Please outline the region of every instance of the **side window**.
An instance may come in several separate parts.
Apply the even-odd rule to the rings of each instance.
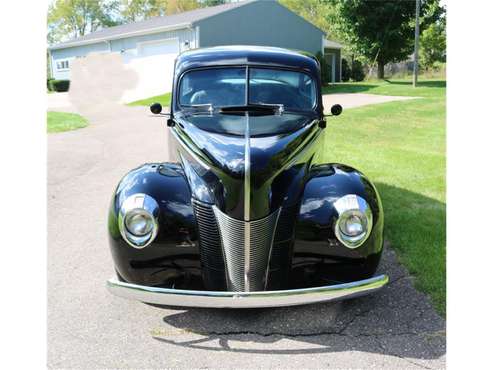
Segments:
[[[181,87],[181,95],[184,96],[189,96],[192,92],[192,88],[191,83],[189,78],[185,78],[182,80]],[[185,102],[188,103],[190,102]]]
[[[301,79],[299,86],[299,91],[305,96],[309,98],[313,95],[317,94],[316,93],[315,90],[315,86],[313,80],[307,75],[303,75],[300,77]]]
[[[58,60],[56,63],[57,70],[68,70],[69,68],[69,60]]]

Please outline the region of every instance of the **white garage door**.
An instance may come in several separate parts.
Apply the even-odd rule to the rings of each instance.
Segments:
[[[172,88],[172,84],[174,61],[179,52],[179,39],[169,39],[150,42],[146,42],[138,44],[137,49],[131,54],[126,55],[124,59],[128,67],[135,71],[137,76],[137,83],[135,89],[124,94],[124,101],[131,101],[162,94],[166,92],[170,92]]]

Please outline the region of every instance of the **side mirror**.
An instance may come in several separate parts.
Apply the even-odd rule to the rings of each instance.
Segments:
[[[321,128],[325,128],[327,124],[325,118],[325,117],[332,116],[337,116],[341,114],[343,110],[342,106],[340,104],[336,104],[331,107],[331,114],[329,115],[325,115],[325,113],[321,119],[320,119],[319,123],[319,127]]]
[[[340,104],[336,104],[331,107],[331,113],[333,116],[337,116],[341,114],[343,110],[342,106]]]
[[[157,103],[153,103],[150,107],[150,111],[154,114],[160,114],[162,111],[162,106],[161,104],[156,102]]]

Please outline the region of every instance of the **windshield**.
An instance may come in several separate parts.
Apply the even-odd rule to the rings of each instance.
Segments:
[[[247,91],[247,69],[243,68],[214,68],[187,72],[181,79],[178,102],[182,107],[208,105],[215,107],[242,106],[247,105],[282,105],[284,111],[312,111],[316,104],[316,88],[315,83],[309,75],[301,72],[267,68],[249,68],[248,95]],[[247,103],[247,94],[250,99]]]

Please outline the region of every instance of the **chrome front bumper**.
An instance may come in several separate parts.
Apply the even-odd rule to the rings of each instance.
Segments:
[[[184,290],[144,286],[122,282],[115,277],[107,280],[107,287],[112,294],[120,297],[137,300],[148,303],[163,305],[191,307],[238,308],[249,308],[272,307],[300,305],[321,302],[331,301],[356,297],[373,292],[383,287],[389,280],[387,275],[380,275],[368,279],[347,283],[318,287],[292,290],[272,291],[240,292],[208,291]]]

